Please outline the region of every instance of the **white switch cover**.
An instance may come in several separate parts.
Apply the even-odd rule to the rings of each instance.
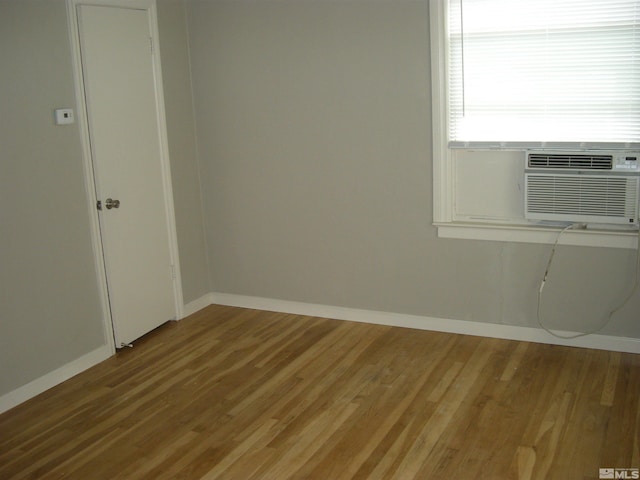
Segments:
[[[55,116],[55,121],[56,125],[65,125],[74,123],[74,114],[73,109],[69,108],[62,108],[54,110]]]

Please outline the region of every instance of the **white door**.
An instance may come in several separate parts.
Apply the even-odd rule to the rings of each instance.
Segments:
[[[175,268],[172,261],[166,185],[163,175],[159,112],[157,103],[149,13],[147,10],[105,6],[78,5],[77,16],[90,145],[97,199],[101,205],[98,215],[101,234],[110,308],[116,347],[126,345],[165,322],[176,317]]]

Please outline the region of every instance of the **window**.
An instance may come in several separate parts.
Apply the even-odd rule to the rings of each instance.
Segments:
[[[553,142],[580,146],[584,144],[604,144],[608,147],[630,148],[631,144],[640,145],[640,2],[633,0],[540,0],[524,1],[502,0],[451,0],[449,14],[449,104],[450,140],[453,145],[463,145],[467,142],[488,142],[495,144],[510,142],[530,143],[537,147]]]
[[[517,225],[531,232],[536,226],[527,223],[517,204],[521,195],[518,172],[523,170],[525,149],[607,149],[640,150],[640,0],[430,0],[431,25],[434,131],[434,222],[446,228],[445,224],[476,223],[482,226]],[[487,177],[483,188],[473,186],[484,171]],[[465,212],[463,207],[480,205],[480,212]]]

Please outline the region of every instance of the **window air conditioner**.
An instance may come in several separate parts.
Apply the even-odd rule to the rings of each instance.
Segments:
[[[525,218],[534,221],[638,225],[640,189],[640,152],[575,152],[527,151],[525,173]]]

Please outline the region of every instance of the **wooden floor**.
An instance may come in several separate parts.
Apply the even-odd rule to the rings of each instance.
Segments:
[[[0,479],[48,478],[97,479],[384,479],[598,479],[600,467],[640,468],[640,355],[607,352],[430,332],[216,306],[212,306],[186,319],[165,325],[112,358],[0,416]]]

